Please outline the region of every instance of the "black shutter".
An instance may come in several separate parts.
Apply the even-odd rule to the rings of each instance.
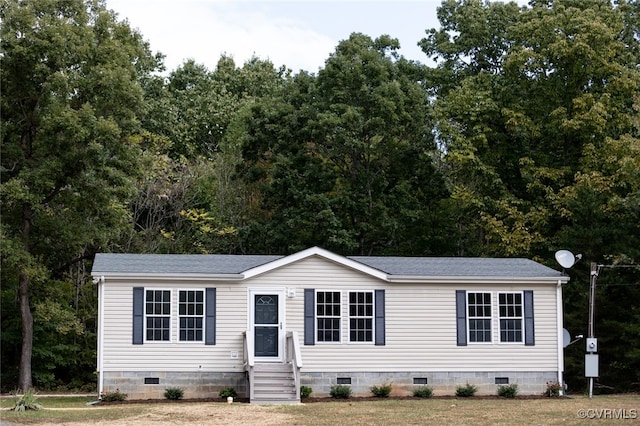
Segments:
[[[315,345],[315,289],[305,289],[304,292],[304,345]]]
[[[143,344],[144,322],[144,287],[133,287],[133,331],[132,342],[134,345],[138,345]]]
[[[534,308],[533,291],[529,290],[524,291],[524,323],[525,341],[525,345],[530,346],[535,346],[534,314]]]
[[[385,345],[385,290],[375,290],[375,345]]]
[[[206,290],[205,305],[206,312],[205,319],[205,345],[216,345],[216,288],[207,288]]]
[[[466,291],[462,290],[456,290],[456,312],[457,334],[457,346],[467,346],[467,328],[466,305]]]

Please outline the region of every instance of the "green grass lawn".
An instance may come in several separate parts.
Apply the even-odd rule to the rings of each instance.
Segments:
[[[373,424],[396,425],[413,425],[422,424],[455,425],[466,424],[470,426],[489,425],[513,425],[550,424],[577,425],[597,421],[581,416],[605,416],[609,409],[611,417],[616,414],[637,419],[606,419],[606,424],[640,424],[640,395],[625,395],[623,396],[601,396],[590,400],[582,396],[570,398],[514,399],[478,399],[474,398],[411,400],[387,400],[359,402],[351,401],[307,404],[303,407],[280,407],[295,417],[295,424],[306,425],[334,425],[338,424],[361,425]]]
[[[86,407],[86,403],[95,401],[96,397],[74,396],[66,396],[64,397],[38,397],[38,403],[39,403],[47,408],[77,408]],[[12,408],[15,404],[15,397],[0,398],[0,408],[3,409]]]
[[[70,398],[40,398],[38,402],[44,406],[46,410],[18,413],[7,410],[14,404],[2,399],[1,419],[18,424],[80,424],[90,423],[96,425],[124,424],[131,425],[171,424],[176,425],[213,424],[239,425],[243,424],[280,425],[410,425],[427,424],[450,425],[467,424],[471,426],[494,425],[579,425],[583,424],[630,425],[640,423],[640,395],[617,395],[612,396],[597,396],[590,400],[583,396],[567,398],[515,399],[488,399],[470,398],[430,399],[330,400],[287,406],[258,406],[240,403],[230,405],[220,402],[137,403],[118,405],[86,406],[93,398],[76,397]]]

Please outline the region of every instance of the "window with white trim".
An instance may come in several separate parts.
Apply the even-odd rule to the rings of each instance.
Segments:
[[[203,341],[204,307],[204,290],[179,290],[178,310],[179,324],[179,341],[190,341],[199,342]]]
[[[491,300],[491,293],[487,292],[467,292],[468,326],[469,342],[491,342],[491,321],[492,317]]]
[[[349,292],[349,342],[373,342],[373,319],[374,313],[373,292],[368,291],[364,292]]]
[[[340,342],[341,318],[341,293],[332,291],[316,291],[316,311],[317,333],[317,342]]]
[[[517,292],[515,293],[498,293],[498,300],[499,319],[500,329],[500,342],[514,342],[523,343],[523,306],[522,293]]]
[[[146,341],[170,341],[171,299],[171,291],[167,290],[145,290],[145,297],[146,331]]]

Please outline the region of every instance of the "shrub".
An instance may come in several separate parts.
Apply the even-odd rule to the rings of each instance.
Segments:
[[[179,400],[183,398],[184,394],[184,393],[183,389],[179,388],[169,388],[165,390],[164,396],[166,399],[173,400]]]
[[[120,392],[121,391],[117,388],[114,392],[105,392],[100,395],[100,399],[104,402],[124,401],[128,396],[128,394]]]
[[[562,389],[562,385],[558,382],[547,382],[546,384],[546,388],[545,395],[549,397],[556,397],[560,396],[560,392]]]
[[[331,387],[330,392],[330,396],[336,399],[346,399],[350,398],[351,394],[351,390],[350,386],[344,385],[335,385]]]
[[[374,396],[385,398],[383,397],[388,397],[392,389],[392,385],[390,384],[384,384],[379,386],[373,385],[370,389]]]
[[[518,391],[518,387],[517,384],[509,384],[505,385],[502,385],[498,386],[497,391],[497,395],[502,397],[509,398],[513,398],[517,395]]]
[[[237,398],[237,394],[236,390],[232,387],[228,387],[223,389],[219,392],[219,396],[222,398],[225,398],[230,397]]]
[[[414,397],[425,398],[431,398],[433,395],[433,390],[431,387],[427,386],[422,386],[413,390],[413,395]]]
[[[456,393],[455,393],[457,397],[471,397],[477,392],[478,388],[475,386],[471,384],[468,383],[464,386],[461,385],[456,388]]]
[[[300,387],[300,394],[301,398],[309,398],[312,393],[312,388],[307,386],[304,386],[304,385]]]
[[[29,410],[39,410],[44,407],[37,402],[37,398],[31,389],[29,390],[19,397],[15,396],[13,411],[22,412]]]

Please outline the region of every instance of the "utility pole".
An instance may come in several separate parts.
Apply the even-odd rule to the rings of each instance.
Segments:
[[[597,278],[601,267],[594,262],[591,262],[590,283],[589,311],[588,332],[588,337],[586,342],[585,367],[585,376],[589,378],[589,398],[592,398],[593,393],[594,377],[599,377],[598,370],[597,337],[595,339],[595,329],[594,325],[595,309],[595,295]]]

